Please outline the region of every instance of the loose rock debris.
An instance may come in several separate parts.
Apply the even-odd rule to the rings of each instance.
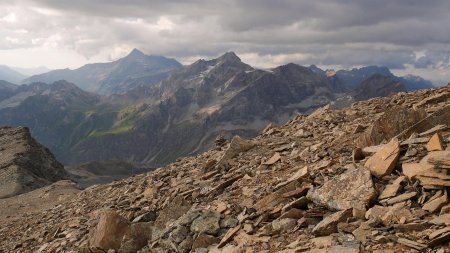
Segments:
[[[0,218],[0,251],[7,252],[255,252],[449,252],[450,232],[449,174],[450,166],[450,86],[442,88],[397,94],[391,97],[371,99],[341,110],[324,107],[307,117],[300,115],[280,127],[269,125],[261,135],[251,140],[236,137],[229,141],[218,137],[217,148],[194,157],[181,158],[176,162],[151,172],[108,184],[93,186],[65,199],[52,208],[21,213]],[[9,203],[7,199],[0,203],[6,207]]]

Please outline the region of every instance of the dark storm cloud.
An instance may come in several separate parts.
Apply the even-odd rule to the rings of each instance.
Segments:
[[[350,67],[360,65],[385,65],[389,67],[400,69],[407,65],[423,68],[449,66],[450,24],[450,0],[432,0],[428,1],[410,0],[397,1],[387,0],[324,0],[320,1],[292,0],[186,0],[164,1],[134,0],[123,1],[115,0],[18,0],[23,4],[57,12],[52,16],[30,16],[34,19],[35,27],[30,23],[27,28],[29,33],[10,37],[9,41],[0,42],[1,47],[25,46],[30,43],[26,36],[42,37],[42,41],[34,39],[34,43],[55,43],[75,50],[87,56],[92,56],[102,50],[113,48],[124,50],[128,47],[138,47],[148,53],[163,54],[183,58],[216,56],[223,52],[232,50],[244,55],[250,55],[264,59],[279,59],[306,64],[340,65]],[[253,61],[258,64],[256,57]]]

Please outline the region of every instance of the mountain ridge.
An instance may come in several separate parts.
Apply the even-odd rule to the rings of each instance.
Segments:
[[[23,83],[41,82],[52,83],[59,80],[65,80],[74,83],[81,88],[87,91],[103,94],[121,93],[129,89],[128,86],[134,87],[139,85],[143,82],[156,82],[166,77],[171,70],[181,67],[182,65],[175,60],[160,56],[146,55],[137,49],[133,49],[128,55],[113,62],[101,63],[95,63],[87,64],[79,68],[73,70],[69,69],[61,69],[52,71],[38,75],[32,76],[24,80]]]
[[[0,149],[2,153],[0,161],[0,198],[6,198],[33,190],[50,184],[59,180],[68,179],[69,177],[62,164],[58,162],[50,151],[32,138],[28,128],[18,127],[20,128],[0,127]]]
[[[0,65],[0,80],[3,80],[11,83],[15,83],[16,84],[21,82],[26,76],[11,68],[5,65]]]
[[[234,52],[228,52],[216,58],[207,60],[201,59],[191,64],[171,71],[169,75],[160,81],[149,85],[139,85],[122,94],[104,96],[84,91],[76,86],[62,80],[49,85],[42,83],[19,86],[9,98],[0,100],[0,124],[29,126],[37,139],[50,148],[59,160],[68,165],[95,161],[118,160],[155,167],[168,163],[180,156],[193,154],[203,151],[212,146],[217,135],[231,136],[237,134],[247,137],[255,136],[268,123],[282,124],[297,114],[307,114],[320,107],[330,103],[341,106],[348,106],[359,98],[349,97],[349,89],[335,73],[310,68],[291,63],[268,70],[256,69],[245,63]],[[364,99],[400,91],[395,86],[373,84],[370,92],[366,92]],[[134,49],[123,61],[135,58],[146,59],[145,54]]]

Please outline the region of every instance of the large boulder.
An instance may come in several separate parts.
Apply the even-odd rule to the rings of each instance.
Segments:
[[[403,131],[414,125],[422,120],[427,116],[425,110],[421,109],[414,110],[409,108],[399,107],[386,112],[375,121],[369,128],[366,132],[359,136],[358,140],[356,141],[358,146],[362,148],[363,147],[377,145],[381,143],[385,140],[387,141],[401,133]]]
[[[101,212],[98,223],[94,230],[91,233],[89,242],[90,248],[95,249],[100,249],[106,251],[111,249],[116,251],[120,249],[122,241],[125,235],[130,234],[130,225],[128,221],[124,218],[114,211],[106,211],[102,213]]]
[[[377,197],[377,193],[374,187],[369,169],[358,167],[360,168],[349,170],[342,174],[326,182],[319,188],[313,189],[308,192],[307,197],[309,199],[316,204],[322,206],[335,210],[344,210],[352,208],[364,209]]]

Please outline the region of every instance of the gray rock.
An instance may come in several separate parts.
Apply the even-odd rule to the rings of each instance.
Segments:
[[[377,197],[377,193],[374,187],[371,176],[370,171],[364,168],[359,168],[350,170],[324,183],[321,188],[310,190],[306,197],[316,204],[335,210],[343,210],[351,208],[365,209],[370,203],[373,200]]]
[[[220,222],[220,227],[223,228],[229,228],[236,227],[239,223],[239,221],[235,218],[231,217],[227,217],[223,219]]]
[[[220,214],[216,212],[210,211],[206,211],[199,217],[193,221],[191,227],[191,231],[200,234],[200,233],[204,233],[212,235],[217,235],[220,229],[219,223],[220,219]]]
[[[286,231],[293,229],[297,224],[297,219],[285,218],[283,219],[277,219],[272,222],[272,230],[275,231],[283,232]]]
[[[176,242],[177,244],[182,242],[187,236],[189,234],[189,230],[187,227],[183,226],[178,226],[177,228],[173,230],[169,237],[172,241]]]
[[[145,213],[135,218],[132,222],[146,222],[155,221],[157,217],[156,212],[152,211]]]

